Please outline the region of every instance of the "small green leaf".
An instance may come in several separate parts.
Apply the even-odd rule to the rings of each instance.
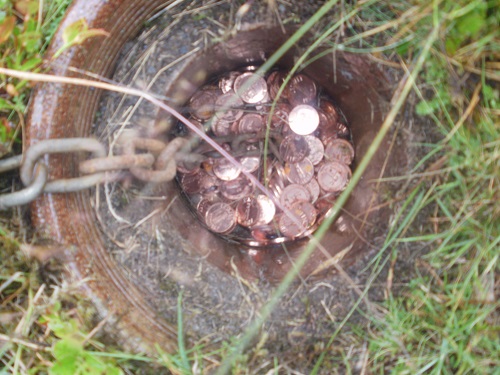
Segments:
[[[64,43],[59,50],[55,53],[53,58],[57,58],[63,51],[77,44],[82,44],[86,40],[92,37],[99,36],[109,36],[108,32],[102,29],[89,29],[86,20],[82,18],[79,20],[66,27],[63,32],[63,39]]]

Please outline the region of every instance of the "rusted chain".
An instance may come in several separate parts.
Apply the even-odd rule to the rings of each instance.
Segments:
[[[35,169],[32,181],[27,187],[19,191],[11,193],[0,195],[0,211],[8,208],[26,204],[36,199],[43,191],[45,185],[47,181],[48,175],[47,167],[43,163],[38,163]]]
[[[129,169],[133,167],[149,167],[153,165],[155,161],[155,157],[151,154],[147,153],[147,154],[122,155],[116,156],[111,156],[100,158],[96,158],[83,161],[79,164],[79,172],[85,174],[92,174],[97,172],[112,171],[112,170]]]

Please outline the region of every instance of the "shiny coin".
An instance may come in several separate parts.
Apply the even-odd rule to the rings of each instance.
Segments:
[[[309,105],[297,105],[292,109],[290,113],[288,122],[290,127],[296,134],[303,135],[307,135],[313,133],[317,128],[319,124],[319,117],[318,113],[315,108]]]
[[[228,122],[233,122],[239,120],[243,115],[243,109],[242,111],[243,104],[242,100],[234,93],[229,92],[218,97],[215,102],[216,112],[216,116],[221,119]]]
[[[287,213],[282,215],[279,220],[279,229],[282,235],[290,238],[294,238],[299,237],[303,233],[310,227],[309,223],[310,219],[307,213],[302,210],[301,208],[294,204]]]
[[[274,100],[276,97],[278,92],[284,81],[286,77],[286,73],[282,71],[275,71],[271,72],[267,79],[268,88],[270,97]],[[281,98],[286,99],[285,95],[284,97],[285,92],[283,92],[281,96]]]
[[[265,79],[255,73],[247,72],[240,75],[235,79],[234,84],[234,90],[244,102],[252,104],[260,103],[266,98],[267,94],[267,85]]]
[[[197,212],[200,216],[201,218],[205,219],[208,208],[215,203],[213,199],[205,198],[203,198],[197,203],[196,208]]]
[[[242,199],[246,196],[252,194],[255,188],[252,182],[244,175],[240,175],[236,179],[228,181],[223,181],[219,188],[220,192],[223,196],[229,200],[238,200]]]
[[[346,165],[350,165],[354,159],[355,153],[354,149],[350,142],[344,139],[335,139],[330,141],[326,146],[325,151],[325,158],[331,161],[339,161]]]
[[[183,190],[186,194],[194,194],[199,193],[202,189],[202,185],[201,183],[203,178],[206,174],[204,171],[200,170],[198,172],[190,174],[185,174],[181,176],[180,181],[181,186]]]
[[[201,120],[206,120],[210,119],[213,115],[217,96],[216,92],[212,90],[200,90],[195,93],[192,97],[190,101],[189,106],[192,115]]]
[[[284,160],[290,163],[296,163],[304,159],[308,151],[308,146],[306,141],[303,136],[293,135],[289,135],[285,137],[280,145],[279,150],[280,154]]]
[[[285,103],[278,103],[275,108],[274,112],[272,113],[271,124],[271,129],[278,129],[284,126],[288,125],[289,114],[291,110],[291,106]]]
[[[305,186],[308,190],[310,194],[311,198],[312,199],[310,199],[312,203],[316,202],[320,194],[320,187],[318,183],[315,178],[312,178]]]
[[[246,172],[251,173],[255,172],[259,167],[261,163],[261,162],[260,158],[255,156],[256,157],[243,157],[239,158],[239,162],[240,162],[242,166],[242,170]]]
[[[296,163],[286,163],[284,169],[284,173],[287,179],[293,184],[298,184],[302,185],[306,184],[313,178],[314,174],[314,166],[308,158],[304,158],[304,159]]]
[[[262,214],[261,207],[258,201],[254,197],[248,196],[239,201],[236,210],[237,222],[241,225],[245,227],[250,227],[258,223],[260,218]]]
[[[324,164],[319,168],[317,176],[317,180],[320,188],[327,192],[339,192],[343,190],[346,186],[350,179],[351,175],[351,171],[348,166],[340,162],[336,161],[332,161]]]
[[[313,204],[307,201],[298,201],[292,206],[291,211],[294,212],[295,210],[299,210],[304,213],[307,219],[307,226],[308,228],[312,226],[316,221],[318,213]]]
[[[337,110],[334,104],[330,101],[326,99],[322,98],[320,101],[320,109],[325,113],[328,118],[329,121],[332,125],[337,123],[339,119],[339,115]]]
[[[236,179],[240,175],[241,171],[241,167],[235,165],[230,161],[224,158],[220,158],[214,163],[213,167],[213,171],[216,177],[224,181],[230,181]]]
[[[269,178],[268,188],[272,195],[277,199],[279,199],[285,187],[285,185],[284,180],[275,174]]]
[[[235,71],[233,71],[228,74],[220,79],[219,82],[219,87],[224,94],[225,94],[232,91],[235,79],[240,75],[240,73]]]
[[[288,88],[288,98],[289,102],[293,105],[309,104],[313,104],[316,102],[317,94],[317,90],[316,85],[312,79],[303,74],[298,74],[293,77],[290,81]]]
[[[221,202],[219,202],[211,205],[206,211],[205,218],[205,222],[208,227],[214,232],[222,234],[226,234],[234,229],[236,225],[236,214],[229,204]]]
[[[264,120],[262,116],[258,114],[254,113],[250,113],[243,115],[239,121],[238,130],[239,134],[256,133],[261,133],[264,129]]]
[[[280,202],[284,207],[289,209],[292,205],[298,201],[310,201],[310,196],[309,192],[306,187],[296,184],[291,184],[286,187],[283,190],[280,197]]]
[[[259,195],[256,199],[260,206],[261,210],[261,215],[255,225],[264,225],[270,223],[273,219],[275,215],[276,211],[276,209],[275,205],[272,200],[268,197],[264,195]]]
[[[308,135],[304,137],[308,145],[308,149],[307,158],[311,161],[313,165],[317,165],[318,164],[323,160],[324,152],[324,146],[320,139],[316,137],[311,135]]]
[[[222,137],[230,135],[232,132],[232,126],[233,122],[227,121],[221,118],[214,118],[211,124],[211,129],[215,136],[218,137]]]

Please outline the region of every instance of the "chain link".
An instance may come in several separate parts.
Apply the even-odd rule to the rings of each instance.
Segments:
[[[19,168],[21,180],[25,188],[19,191],[0,195],[0,210],[32,202],[43,193],[64,193],[80,191],[102,183],[115,180],[119,177],[118,171],[128,170],[134,177],[147,182],[162,182],[172,180],[176,174],[176,155],[188,142],[182,138],[176,138],[167,144],[156,139],[142,138],[128,138],[123,143],[123,155],[107,156],[106,147],[96,139],[88,138],[43,139],[29,148],[24,154],[0,160],[0,173],[11,171]],[[85,152],[92,154],[90,158],[79,163],[78,170],[80,175],[76,177],[50,180],[47,165],[47,159],[49,154],[59,154],[80,153]],[[145,153],[137,153],[137,150],[145,150]]]

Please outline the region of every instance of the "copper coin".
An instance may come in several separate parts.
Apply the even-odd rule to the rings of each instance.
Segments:
[[[213,199],[203,197],[196,205],[196,208],[197,212],[203,220],[205,220],[206,214],[207,211],[209,207],[215,203]]]
[[[279,151],[281,155],[284,160],[290,163],[296,163],[304,159],[308,151],[308,146],[306,141],[303,136],[295,135],[287,135],[283,140],[279,147]]]
[[[339,121],[338,121],[335,126],[336,127],[338,136],[345,139],[349,139],[351,136],[350,130],[348,126],[343,123]]]
[[[212,176],[206,173],[202,173],[202,174],[201,178],[199,182],[200,186],[200,192],[203,194],[210,194],[215,193],[218,191],[218,187],[220,184],[218,179],[214,176]]]
[[[336,198],[336,196],[332,194],[328,194],[328,195],[322,197],[318,199],[319,200],[315,203],[315,207],[317,208],[319,215],[324,216],[328,213],[333,206],[335,202]]]
[[[324,164],[319,168],[317,176],[317,180],[320,188],[327,192],[338,192],[343,190],[346,186],[351,176],[351,171],[348,166],[340,162],[336,161],[332,161]]]
[[[318,113],[315,108],[309,105],[304,104],[295,106],[290,112],[288,122],[290,127],[296,134],[303,135],[307,135],[312,133],[318,128],[319,122],[319,117]]]
[[[346,165],[350,165],[354,158],[355,152],[353,147],[349,141],[342,139],[336,139],[331,141],[326,145],[325,152],[325,158],[331,161],[339,161]]]
[[[319,118],[319,123],[318,127],[320,131],[333,127],[335,124],[335,122],[332,122],[330,118],[328,116],[323,110],[319,109],[317,109],[318,114]]]
[[[285,187],[285,185],[284,180],[275,174],[271,175],[269,179],[268,188],[272,195],[277,199],[279,199]]]
[[[219,187],[221,195],[229,200],[238,200],[243,198],[249,195],[253,192],[255,188],[252,182],[244,175],[240,175],[236,179],[228,181],[223,181]]]
[[[309,222],[307,214],[298,208],[290,209],[290,212],[281,216],[279,220],[279,229],[282,235],[286,237],[293,238],[299,237],[303,233],[309,228],[308,224]]]
[[[288,98],[289,102],[293,105],[310,104],[315,104],[317,97],[317,90],[315,82],[310,78],[303,74],[298,74],[293,77],[290,81],[288,89]]]
[[[337,110],[334,104],[330,101],[326,99],[322,98],[320,101],[320,109],[325,113],[328,118],[330,123],[332,124],[336,124],[337,123],[339,119],[339,115]]]
[[[240,73],[235,71],[231,71],[233,72],[230,72],[219,80],[219,87],[221,90],[223,94],[225,94],[232,91],[235,79],[240,75]]]
[[[222,137],[230,135],[232,132],[232,126],[233,122],[228,121],[224,119],[215,117],[217,118],[214,118],[211,124],[211,129],[215,136],[218,137]]]
[[[205,218],[205,222],[208,227],[214,232],[222,234],[226,234],[234,229],[236,225],[236,215],[234,211],[228,203],[219,202],[211,205],[206,211]]]
[[[258,201],[254,197],[248,196],[239,201],[236,209],[237,221],[239,224],[245,227],[250,227],[258,223],[260,218],[262,214],[261,207]]]
[[[286,73],[282,71],[275,71],[271,72],[267,79],[268,88],[270,97],[274,100],[276,97],[277,93],[282,85],[286,77]],[[287,98],[284,96],[285,92],[284,91],[281,97],[285,99]]]
[[[316,137],[311,135],[308,135],[304,137],[308,145],[308,149],[307,158],[311,161],[313,165],[316,165],[320,163],[323,158],[324,154],[324,146],[320,139]]]
[[[261,163],[261,162],[260,158],[255,156],[256,157],[247,156],[249,157],[243,157],[239,158],[239,162],[240,162],[242,166],[242,170],[246,172],[251,173],[255,172],[259,167]]]
[[[204,171],[200,170],[196,173],[190,174],[185,174],[181,176],[180,181],[181,186],[184,192],[190,195],[198,193],[203,189],[201,183],[203,178],[206,174]]]
[[[236,179],[240,175],[241,171],[241,167],[235,165],[230,161],[224,158],[220,158],[214,163],[213,170],[215,176],[221,180],[226,181],[230,181]]]
[[[307,227],[309,228],[314,225],[316,221],[318,213],[316,209],[313,204],[307,201],[298,201],[292,206],[291,211],[294,212],[295,210],[299,210],[304,213],[307,219]]]
[[[264,195],[259,195],[256,199],[261,209],[261,215],[255,225],[264,225],[270,223],[273,219],[275,215],[276,211],[276,207],[272,200],[268,197]]]
[[[248,113],[243,115],[239,121],[238,130],[239,134],[255,133],[259,133],[263,131],[265,126],[263,117],[256,113]]]
[[[310,194],[311,198],[310,200],[313,204],[317,200],[320,194],[320,187],[318,183],[315,178],[312,178],[305,186],[308,190]]]
[[[308,158],[304,158],[304,159],[296,163],[286,163],[284,169],[284,173],[288,180],[293,184],[298,184],[302,185],[306,184],[313,178],[314,174],[314,166]]]
[[[215,102],[216,112],[216,116],[221,119],[228,122],[232,122],[236,121],[243,116],[243,112],[242,108],[244,104],[240,98],[234,93],[228,92],[230,93],[223,94],[218,97]]]
[[[271,129],[278,129],[284,126],[288,125],[289,114],[291,110],[291,106],[289,104],[283,103],[277,103],[277,104],[271,118],[271,126],[270,124]]]
[[[310,194],[306,187],[296,184],[290,184],[284,188],[281,194],[280,198],[280,202],[284,207],[289,209],[292,205],[298,201],[310,201]]]
[[[216,102],[217,96],[216,92],[212,90],[199,90],[191,97],[189,105],[192,115],[201,120],[206,120],[210,119],[213,115]]]
[[[266,98],[267,94],[267,85],[265,79],[255,73],[247,72],[240,75],[235,79],[234,86],[234,90],[244,102],[252,104],[260,103]]]

